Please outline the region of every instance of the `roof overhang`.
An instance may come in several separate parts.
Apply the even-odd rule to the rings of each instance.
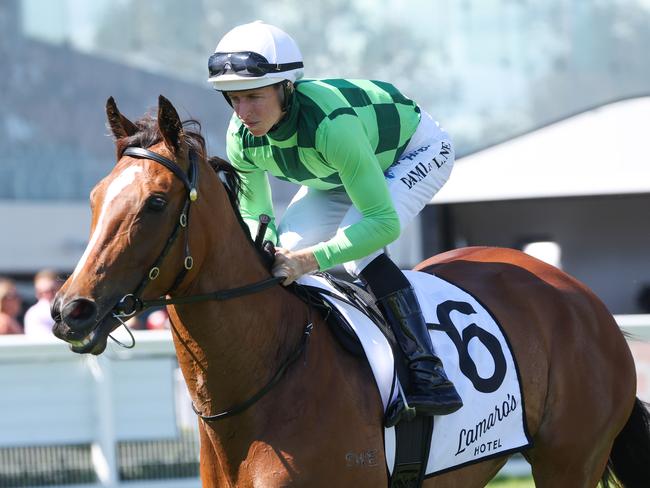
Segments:
[[[620,101],[588,111],[459,159],[448,182],[434,198],[432,203],[447,203],[621,194],[650,193],[650,96]]]

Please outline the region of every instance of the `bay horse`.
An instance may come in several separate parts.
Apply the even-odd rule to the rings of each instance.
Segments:
[[[75,353],[103,353],[109,333],[120,325],[120,318],[152,304],[168,305],[177,357],[197,413],[200,437],[200,473],[204,487],[387,487],[383,434],[383,406],[367,363],[343,350],[315,308],[272,279],[237,210],[237,172],[223,160],[207,157],[202,136],[193,121],[182,122],[171,102],[160,96],[157,117],[149,115],[133,123],[121,114],[112,98],[106,103],[108,122],[116,141],[117,164],[91,192],[92,224],[88,247],[55,299],[52,309],[55,336],[68,342]],[[512,346],[522,378],[526,420],[534,444],[522,454],[531,464],[536,487],[579,488],[619,482],[626,487],[650,487],[650,436],[648,410],[635,396],[636,380],[634,362],[624,337],[607,308],[587,287],[565,273],[518,251],[501,248],[473,247],[455,250],[430,258],[416,267],[420,272],[433,273],[477,296],[500,322]],[[425,479],[424,487],[483,487],[501,469],[507,455]],[[350,465],[348,456],[375,453],[374,462]]]

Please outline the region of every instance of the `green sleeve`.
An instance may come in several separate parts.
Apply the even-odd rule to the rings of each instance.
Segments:
[[[259,224],[259,216],[266,213],[271,219],[264,238],[270,240],[277,245],[277,232],[273,208],[271,190],[267,173],[253,164],[244,154],[241,137],[235,125],[232,121],[228,131],[226,145],[227,155],[230,162],[240,173],[242,181],[242,191],[239,197],[240,213],[248,227],[252,238],[255,238]]]
[[[343,185],[352,202],[362,215],[362,220],[344,229],[340,229],[332,239],[315,246],[314,253],[321,270],[350,261],[360,259],[390,243],[399,237],[400,231],[399,218],[392,202],[383,172],[358,118],[350,115],[340,115],[319,129],[316,144],[322,152],[327,162],[337,170]]]

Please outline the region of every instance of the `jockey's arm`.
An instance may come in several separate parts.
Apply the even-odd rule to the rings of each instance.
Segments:
[[[251,162],[244,159],[241,140],[229,127],[227,143],[227,154],[230,162],[239,172],[242,182],[242,191],[239,196],[240,213],[249,229],[250,234],[253,239],[256,235],[259,224],[259,215],[266,214],[271,218],[265,234],[264,239],[277,244],[277,231],[273,208],[271,188],[266,171],[259,168]]]
[[[291,251],[280,248],[276,250],[276,259],[273,269],[274,276],[286,276],[283,284],[288,285],[303,275],[318,270],[325,270],[339,264],[364,257],[396,239],[400,233],[399,219],[393,205],[383,173],[358,119],[350,116],[341,116],[336,119],[337,123],[327,128],[317,146],[326,159],[337,171],[344,187],[352,202],[362,215],[361,220],[344,229],[340,229],[334,237],[329,240],[301,250]]]
[[[343,185],[353,204],[362,216],[360,220],[344,229],[340,229],[332,239],[314,246],[313,252],[321,270],[346,262],[359,259],[385,246],[399,237],[400,231],[399,219],[393,204],[383,172],[358,118],[350,115],[342,115],[331,121],[322,133],[317,134],[317,143],[329,164],[336,168]]]

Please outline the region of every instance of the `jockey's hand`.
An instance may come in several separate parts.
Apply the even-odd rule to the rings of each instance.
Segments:
[[[313,253],[310,249],[304,249],[297,251],[290,251],[286,249],[278,247],[275,251],[275,261],[272,270],[273,277],[286,277],[282,284],[286,287],[303,275],[319,270],[318,263]]]

